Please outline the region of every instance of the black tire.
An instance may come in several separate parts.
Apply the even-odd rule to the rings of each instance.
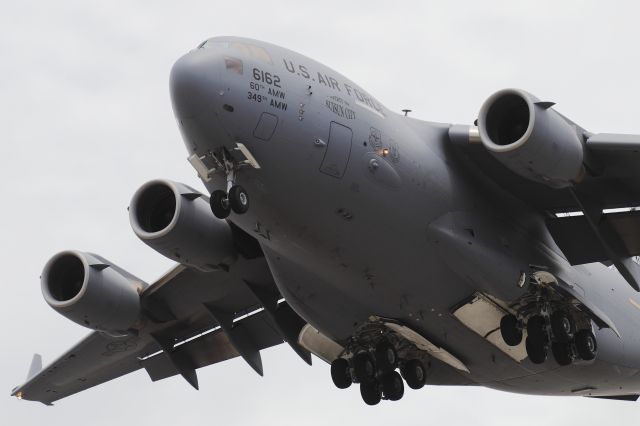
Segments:
[[[388,400],[395,401],[400,400],[404,394],[404,384],[402,378],[399,373],[395,371],[391,371],[383,376],[381,381],[383,394]]]
[[[354,369],[354,373],[357,380],[361,383],[372,382],[375,377],[375,366],[373,362],[372,357],[366,352],[360,352],[354,357],[353,361]]]
[[[570,365],[573,361],[574,358],[572,348],[570,343],[562,342],[554,342],[551,347],[552,353],[554,358],[559,365],[562,366]]]
[[[593,333],[589,330],[582,330],[577,332],[575,336],[574,341],[577,353],[580,358],[587,361],[593,360],[596,356],[597,352],[597,342],[595,337]]]
[[[500,322],[500,329],[502,337],[505,343],[510,346],[516,346],[520,344],[522,340],[523,334],[521,328],[519,327],[517,318],[513,314],[508,314],[503,316]]]
[[[375,351],[376,366],[378,370],[383,373],[392,371],[396,368],[397,364],[397,353],[393,345],[389,341],[385,340],[381,340],[376,346]]]
[[[229,193],[229,204],[232,210],[237,214],[243,214],[247,212],[249,208],[249,197],[245,189],[242,186],[236,185],[230,188]]]
[[[231,211],[229,205],[226,193],[221,190],[216,190],[211,194],[210,201],[210,206],[213,213],[216,217],[220,219],[224,219],[228,217]]]
[[[347,360],[343,358],[339,358],[334,360],[331,364],[331,377],[335,386],[340,389],[345,389],[349,387],[352,383],[351,375],[350,373],[349,364]]]
[[[545,320],[542,316],[538,315],[534,315],[528,319],[527,324],[527,333],[529,338],[532,338],[537,341],[541,341],[546,342],[548,339]]]
[[[527,337],[525,341],[526,349],[527,354],[531,362],[535,364],[541,364],[545,362],[547,358],[547,348],[546,344],[542,341],[531,337]]]
[[[573,337],[575,331],[575,327],[574,323],[572,319],[567,312],[560,310],[554,312],[551,316],[550,321],[554,341],[561,342],[565,343],[570,342]]]
[[[409,387],[416,390],[420,389],[425,386],[426,380],[426,370],[423,364],[420,360],[416,359],[412,359],[405,364],[401,370],[402,376],[406,382]]]
[[[382,391],[380,385],[377,381],[373,381],[369,382],[360,382],[360,391],[362,398],[367,405],[374,405],[378,404],[381,400],[382,396]]]

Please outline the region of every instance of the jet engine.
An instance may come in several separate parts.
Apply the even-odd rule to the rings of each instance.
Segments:
[[[237,254],[230,225],[224,220],[218,219],[213,215],[207,198],[201,193],[183,184],[165,180],[153,180],[143,185],[133,196],[129,210],[130,222],[134,232],[144,243],[165,256],[184,265],[208,272],[227,267],[235,262]]]
[[[141,314],[140,294],[147,284],[101,257],[93,254],[74,251],[64,251],[52,257],[45,266],[41,278],[42,293],[47,303],[55,310],[72,321],[89,328],[118,335],[126,334],[128,330],[135,327]]]
[[[580,180],[584,172],[583,162],[584,150],[582,138],[582,129],[551,108],[554,103],[541,101],[525,91],[514,89],[504,89],[490,96],[481,107],[477,123],[482,144],[496,159],[514,172],[526,178],[554,188],[564,188]]]

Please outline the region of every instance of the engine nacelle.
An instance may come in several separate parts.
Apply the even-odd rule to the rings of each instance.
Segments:
[[[130,222],[134,232],[144,243],[165,256],[179,263],[207,272],[229,266],[235,262],[237,254],[231,229],[228,223],[214,216],[209,205],[208,199],[201,193],[183,184],[165,180],[153,180],[143,185],[133,196],[129,210]]]
[[[553,103],[543,102],[525,91],[514,89],[505,89],[494,94],[485,101],[481,108],[477,123],[482,143],[487,150],[499,161],[514,172],[526,178],[554,188],[564,188],[580,180],[584,172],[583,160],[584,152],[580,129],[550,107]]]
[[[140,294],[147,284],[97,255],[75,251],[64,251],[52,257],[45,266],[41,278],[42,293],[47,303],[55,310],[72,321],[89,328],[114,334],[125,334],[137,325],[141,315]]]

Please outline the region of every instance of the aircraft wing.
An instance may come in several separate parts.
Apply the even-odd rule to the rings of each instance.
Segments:
[[[298,345],[297,336],[305,324],[281,298],[275,286],[264,257],[241,259],[230,271],[202,272],[182,266],[177,266],[141,294],[145,323],[137,335],[113,336],[99,332],[93,332],[47,367],[38,372],[31,370],[27,382],[11,391],[13,395],[23,399],[38,401],[48,405],[55,401],[142,368],[146,370],[153,381],[180,374],[194,387],[198,388],[196,369],[241,355],[255,371],[262,375],[262,364],[259,351],[286,341],[306,362],[311,363],[310,354]]]
[[[585,162],[588,172],[584,179],[570,188],[556,189],[527,179],[511,171],[490,154],[479,141],[471,135],[469,126],[452,126],[449,130],[449,138],[460,150],[466,168],[478,172],[533,207],[546,214],[549,231],[569,262],[574,265],[595,262],[601,262],[615,265],[631,286],[640,292],[640,268],[631,258],[640,255],[640,212],[634,210],[640,203],[640,136],[632,135],[606,134],[585,135]],[[568,212],[580,212],[575,215]]]

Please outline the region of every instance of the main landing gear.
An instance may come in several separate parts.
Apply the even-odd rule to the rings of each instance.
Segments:
[[[398,356],[398,352],[395,344],[384,336],[374,344],[358,347],[354,355],[349,358],[338,358],[331,363],[331,376],[334,384],[341,389],[346,389],[353,383],[359,383],[361,396],[365,403],[369,405],[376,405],[383,399],[394,401],[400,400],[404,394],[404,381],[411,389],[420,389],[426,384],[426,370],[422,361],[416,358],[404,359]]]
[[[533,364],[541,364],[546,361],[550,351],[557,363],[562,366],[570,365],[575,361],[580,359],[586,361],[593,360],[597,354],[597,341],[590,327],[590,321],[583,317],[581,318],[578,312],[571,313],[561,307],[552,310],[546,305],[526,318],[526,326],[524,319],[511,314],[504,315],[500,323],[500,331],[505,343],[510,346],[517,346],[522,342],[524,328],[528,334],[525,340],[526,353]]]

